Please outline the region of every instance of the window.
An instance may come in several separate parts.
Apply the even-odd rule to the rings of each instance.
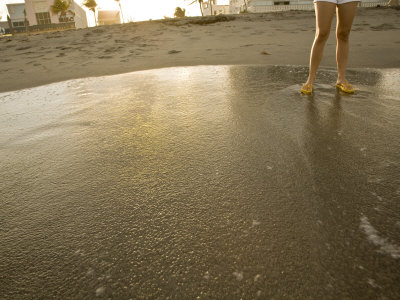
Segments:
[[[36,17],[37,23],[38,25],[47,24],[51,24],[50,13],[48,12],[39,12],[41,13],[36,13]]]
[[[290,1],[278,1],[280,2],[275,1],[274,4],[275,5],[289,5],[290,3]]]
[[[25,27],[25,25],[24,21],[20,21],[16,22],[12,22],[12,24],[13,28],[20,27]]]

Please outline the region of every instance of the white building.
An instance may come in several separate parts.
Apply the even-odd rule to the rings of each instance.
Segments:
[[[99,10],[98,13],[98,25],[104,25],[121,24],[120,10]]]
[[[210,15],[229,14],[230,14],[230,5],[220,5],[216,3],[219,3],[215,0],[208,0],[207,2],[203,2],[202,8],[204,17],[205,16]]]
[[[27,16],[30,26],[69,23],[74,23],[75,28],[83,28],[88,27],[86,14],[85,10],[74,1],[71,1],[71,6],[68,11],[66,15],[62,16],[60,13],[56,14],[53,12],[51,8],[54,3],[54,0],[25,0],[25,6]]]
[[[13,28],[24,28],[25,26],[25,3],[14,3],[12,4],[6,4],[7,8],[9,17],[10,17]]]
[[[314,5],[313,0],[248,0],[248,12],[260,13],[265,12],[277,11],[294,9],[301,10],[314,10]],[[359,5],[363,7],[373,7],[379,5],[386,5],[387,0],[361,0]]]
[[[230,0],[230,14],[238,14],[246,10],[247,6],[247,4],[248,0]]]

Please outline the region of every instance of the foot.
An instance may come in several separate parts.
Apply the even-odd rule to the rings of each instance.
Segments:
[[[314,88],[312,83],[307,83],[303,84],[301,89],[301,93],[306,94],[312,94]]]
[[[355,90],[353,86],[347,82],[337,82],[336,85],[337,88],[342,91],[346,93],[347,93],[351,94],[355,92]]]

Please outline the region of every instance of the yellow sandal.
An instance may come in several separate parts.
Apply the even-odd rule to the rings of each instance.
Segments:
[[[347,93],[351,94],[355,92],[355,90],[351,84],[347,83],[337,83],[336,85],[336,89],[337,88],[342,91],[346,93]]]
[[[312,93],[314,89],[314,88],[313,84],[309,83],[311,84],[303,84],[302,88],[301,89],[301,93],[306,94],[312,94]]]

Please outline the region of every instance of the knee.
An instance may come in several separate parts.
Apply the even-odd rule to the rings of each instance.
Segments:
[[[318,30],[316,33],[316,38],[317,42],[326,42],[329,36],[330,30]]]
[[[338,30],[336,33],[337,40],[343,41],[346,42],[349,40],[350,30],[351,29],[344,29],[346,30],[341,29],[343,30]]]

